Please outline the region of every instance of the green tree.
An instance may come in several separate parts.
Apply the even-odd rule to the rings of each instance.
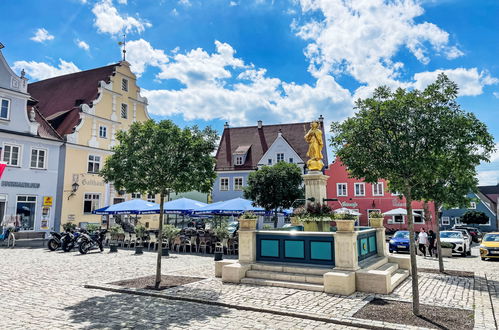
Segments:
[[[471,167],[478,165],[482,161],[487,161],[493,149],[493,139],[487,131],[485,125],[478,121],[473,114],[463,112],[456,101],[458,87],[443,74],[438,76],[437,80],[423,91],[415,90],[407,91],[400,88],[393,92],[387,87],[379,87],[374,92],[373,97],[356,101],[356,114],[342,123],[332,123],[332,144],[341,160],[348,167],[350,176],[372,183],[376,182],[381,178],[388,180],[390,190],[399,192],[405,197],[410,237],[410,243],[413,303],[413,313],[419,316],[419,297],[413,215],[411,204],[413,200],[434,200],[440,202],[453,201],[446,193],[453,189],[451,183],[468,184],[460,176],[472,173]],[[429,186],[447,183],[447,189],[431,191]],[[452,168],[449,167],[453,160],[459,163]],[[466,157],[466,161],[458,162],[460,156]],[[475,149],[479,144],[484,149]]]
[[[274,212],[274,227],[277,227],[277,214],[279,210],[290,208],[295,200],[303,198],[302,180],[302,173],[299,167],[295,164],[283,162],[280,162],[272,166],[264,166],[260,169],[249,174],[247,185],[244,189],[244,197],[253,201],[258,205],[266,209],[265,210]]]
[[[487,224],[490,220],[488,216],[483,212],[479,211],[468,211],[461,217],[461,221],[466,224]]]
[[[214,160],[211,154],[215,149],[218,136],[210,127],[201,130],[196,127],[181,129],[169,120],[158,122],[150,120],[142,123],[137,122],[132,124],[128,131],[120,131],[117,135],[118,145],[113,148],[114,153],[107,159],[101,174],[107,182],[112,182],[117,189],[144,193],[149,192],[160,195],[159,234],[158,241],[162,242],[162,230],[164,214],[163,206],[165,199],[169,200],[170,192],[180,193],[195,190],[202,192],[210,192],[216,176],[214,169]],[[162,249],[158,248],[156,276],[156,288],[159,288],[161,280],[161,263]]]

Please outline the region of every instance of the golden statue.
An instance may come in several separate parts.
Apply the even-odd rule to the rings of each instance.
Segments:
[[[323,157],[322,152],[323,144],[322,132],[320,128],[320,122],[315,121],[310,124],[311,127],[304,137],[306,142],[309,144],[307,155],[310,158],[307,162],[307,166],[310,171],[321,171],[324,165],[322,161]]]

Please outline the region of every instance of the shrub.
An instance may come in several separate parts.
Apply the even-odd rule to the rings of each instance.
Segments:
[[[244,212],[244,213],[240,215],[239,219],[256,219],[258,216],[252,212],[251,211],[248,211]]]

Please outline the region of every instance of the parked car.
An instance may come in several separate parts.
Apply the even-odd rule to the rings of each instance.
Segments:
[[[456,231],[440,231],[440,242],[446,242],[451,243],[453,247],[452,248],[453,253],[458,253],[462,256],[471,255],[471,246],[469,243],[470,239],[465,237],[462,231]]]
[[[389,244],[389,251],[390,253],[397,252],[409,252],[409,231],[399,231],[395,232],[392,238],[390,239]]]
[[[483,238],[480,247],[480,252],[481,260],[484,260],[488,258],[499,258],[499,232],[495,232],[491,233],[487,233]]]
[[[478,228],[469,226],[458,225],[454,225],[452,229],[454,230],[457,229],[465,229],[470,233],[472,237],[472,241],[478,243],[483,236],[483,234]]]
[[[473,243],[472,236],[468,230],[466,229],[454,229],[454,231],[459,231],[463,233],[463,236],[465,239],[467,246],[471,247],[472,243]]]
[[[228,224],[228,230],[231,235],[232,236],[233,236],[235,232],[239,229],[239,221],[230,221]]]

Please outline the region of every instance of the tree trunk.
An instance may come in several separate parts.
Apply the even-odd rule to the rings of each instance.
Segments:
[[[274,211],[274,228],[277,228],[278,224],[278,214],[277,216],[278,212],[276,208]]]
[[[161,272],[162,250],[162,239],[163,241],[162,232],[163,227],[164,205],[164,201],[165,193],[161,191],[160,198],[160,204],[159,225],[158,241],[157,262],[156,274],[155,289],[159,289],[161,281]]]
[[[409,187],[406,195],[405,193],[408,224],[408,228],[410,233],[409,241],[410,245],[411,274],[412,276],[412,287],[413,309],[413,314],[417,316],[421,315],[420,314],[419,307],[419,294],[418,279],[417,268],[416,247],[412,209],[411,203],[412,201],[411,193],[411,189]]]
[[[436,225],[435,233],[436,237],[436,242],[438,257],[439,266],[439,270],[440,272],[444,272],[444,268],[443,259],[441,252],[440,230],[440,212],[439,210],[441,206],[441,203],[437,202],[435,202]]]

